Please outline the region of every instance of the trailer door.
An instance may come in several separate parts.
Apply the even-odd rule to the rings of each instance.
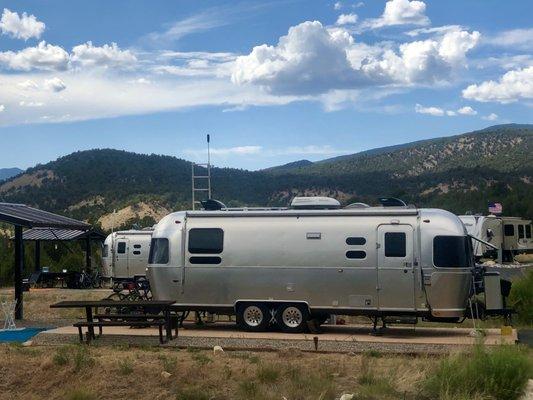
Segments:
[[[403,311],[413,311],[415,308],[415,283],[414,285],[415,277],[413,264],[414,258],[413,247],[413,229],[411,225],[389,224],[378,226],[378,247],[378,282],[377,286],[378,292],[378,302],[380,310]]]
[[[114,275],[115,278],[125,278],[129,277],[128,272],[128,257],[129,239],[117,239],[115,246],[116,246],[115,252]]]

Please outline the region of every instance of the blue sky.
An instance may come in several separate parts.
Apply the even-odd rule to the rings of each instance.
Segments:
[[[46,162],[74,151],[93,148],[115,148],[144,153],[168,154],[196,161],[204,160],[205,133],[212,135],[213,161],[218,166],[259,169],[300,159],[317,160],[373,148],[474,130],[498,123],[533,123],[533,3],[529,1],[308,1],[234,2],[212,1],[12,1],[0,0],[0,167],[27,167]]]

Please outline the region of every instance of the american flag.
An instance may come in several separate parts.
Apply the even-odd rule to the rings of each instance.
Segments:
[[[501,203],[497,203],[491,202],[488,204],[489,208],[488,206],[489,213],[496,214],[501,214],[503,209],[503,208]]]

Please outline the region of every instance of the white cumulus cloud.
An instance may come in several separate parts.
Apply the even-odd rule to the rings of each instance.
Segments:
[[[282,36],[275,46],[266,45],[256,46],[249,55],[237,57],[233,67],[232,80],[238,84],[254,84],[262,86],[272,92],[300,94],[324,93],[334,89],[350,89],[392,84],[397,85],[429,84],[447,80],[453,70],[464,68],[466,53],[476,45],[480,36],[479,32],[450,31],[438,38],[400,44],[397,50],[387,45],[367,45],[363,43],[356,43],[350,33],[342,28],[327,29],[318,21],[308,21],[290,28],[287,36]]]
[[[20,106],[25,107],[40,107],[44,106],[44,104],[43,102],[27,101],[20,101],[19,104]]]
[[[497,81],[491,80],[476,84],[470,85],[462,91],[463,98],[471,99],[482,102],[491,102],[508,103],[517,101],[521,99],[529,99],[533,98],[533,66],[521,69],[508,71]]]
[[[358,18],[358,16],[356,14],[352,13],[350,14],[341,14],[338,18],[336,22],[337,25],[341,25],[354,24],[357,22]]]
[[[38,87],[39,87],[37,83],[30,79],[29,79],[18,83],[18,86],[25,90],[32,89],[38,89]]]
[[[28,15],[24,12],[20,17],[17,12],[13,12],[6,8],[4,8],[0,22],[0,29],[3,34],[19,39],[27,40],[30,38],[40,38],[40,37],[45,29],[45,24],[37,19],[34,15]]]
[[[416,112],[422,114],[426,114],[434,116],[444,116],[444,115],[452,117],[459,115],[468,116],[472,116],[477,115],[477,111],[475,111],[472,107],[468,106],[464,106],[456,110],[446,110],[440,107],[430,106],[431,107],[426,107],[416,103],[415,110]]]
[[[2,104],[0,104],[0,113],[4,112],[5,110],[5,106]]]
[[[105,44],[102,46],[94,46],[92,42],[88,41],[86,43],[76,46],[72,50],[71,61],[75,66],[92,67],[132,67],[137,61],[136,56],[129,50],[123,50],[118,47],[116,43],[111,43],[111,45]]]
[[[66,85],[65,84],[61,79],[57,77],[52,77],[54,78],[46,79],[44,82],[44,88],[47,90],[54,92],[60,92],[66,89]]]
[[[475,111],[472,107],[468,106],[465,106],[457,110],[457,113],[463,115],[477,115],[477,111]]]
[[[490,114],[486,116],[482,117],[482,119],[490,121],[494,121],[498,119],[499,118],[497,114],[493,113]]]
[[[484,42],[491,45],[501,47],[507,47],[514,50],[533,50],[533,28],[527,28],[523,29],[514,29],[501,32],[491,36],[488,36]]]
[[[68,67],[69,55],[64,49],[59,46],[48,44],[42,40],[36,47],[28,47],[17,52],[11,51],[0,52],[0,66],[9,69],[27,71],[36,69],[43,70],[63,70]]]
[[[442,116],[446,113],[445,112],[442,108],[436,107],[430,106],[432,107],[425,107],[419,104],[416,104],[415,109],[416,112],[422,114],[426,114],[434,116]]]
[[[407,0],[391,0],[386,3],[383,14],[378,18],[364,20],[362,28],[369,28],[373,29],[387,26],[406,25],[414,25],[423,26],[431,24],[429,18],[425,15],[426,5],[423,1],[419,1],[415,0],[411,1]]]

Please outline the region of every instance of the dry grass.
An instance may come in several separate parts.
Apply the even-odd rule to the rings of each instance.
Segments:
[[[85,317],[85,309],[51,309],[50,305],[57,302],[67,300],[99,300],[108,296],[112,292],[109,290],[90,290],[60,289],[53,288],[49,289],[32,289],[28,292],[24,293],[24,325],[54,326],[68,324],[75,320]],[[0,289],[0,299],[14,299],[14,289],[10,288]]]
[[[296,400],[337,399],[344,393],[355,393],[354,399],[427,399],[440,398],[421,393],[435,374],[443,374],[449,364],[468,357],[426,357],[331,354],[317,354],[287,351],[266,353],[228,352],[214,356],[211,351],[197,350],[181,350],[155,347],[101,346],[71,345],[59,347],[24,347],[0,344],[0,399],[111,399],[138,398],[192,400],[254,399],[261,400]],[[484,380],[491,379],[492,374],[498,375],[499,369],[484,373]],[[500,399],[484,392],[482,399]],[[162,372],[168,372],[172,376],[165,378]],[[453,379],[462,379],[456,372]],[[478,392],[474,391],[470,395],[476,398]],[[448,399],[460,399],[450,395]],[[463,386],[470,381],[464,379]]]
[[[420,371],[427,370],[432,363],[431,359],[403,357],[372,357],[365,355],[319,355],[297,352],[265,353],[229,352],[215,357],[210,351],[191,351],[160,348],[100,347],[96,346],[72,345],[55,348],[46,347],[26,348],[10,345],[0,345],[1,399],[90,399],[150,398],[157,399],[281,399],[283,395],[288,399],[336,399],[343,393],[364,393],[366,398],[403,398],[403,390],[411,397],[413,385],[405,381],[406,377],[420,377]],[[383,390],[381,381],[361,380],[362,365],[366,365],[365,376],[387,376],[387,388]],[[171,378],[161,377],[163,371],[171,373]]]

